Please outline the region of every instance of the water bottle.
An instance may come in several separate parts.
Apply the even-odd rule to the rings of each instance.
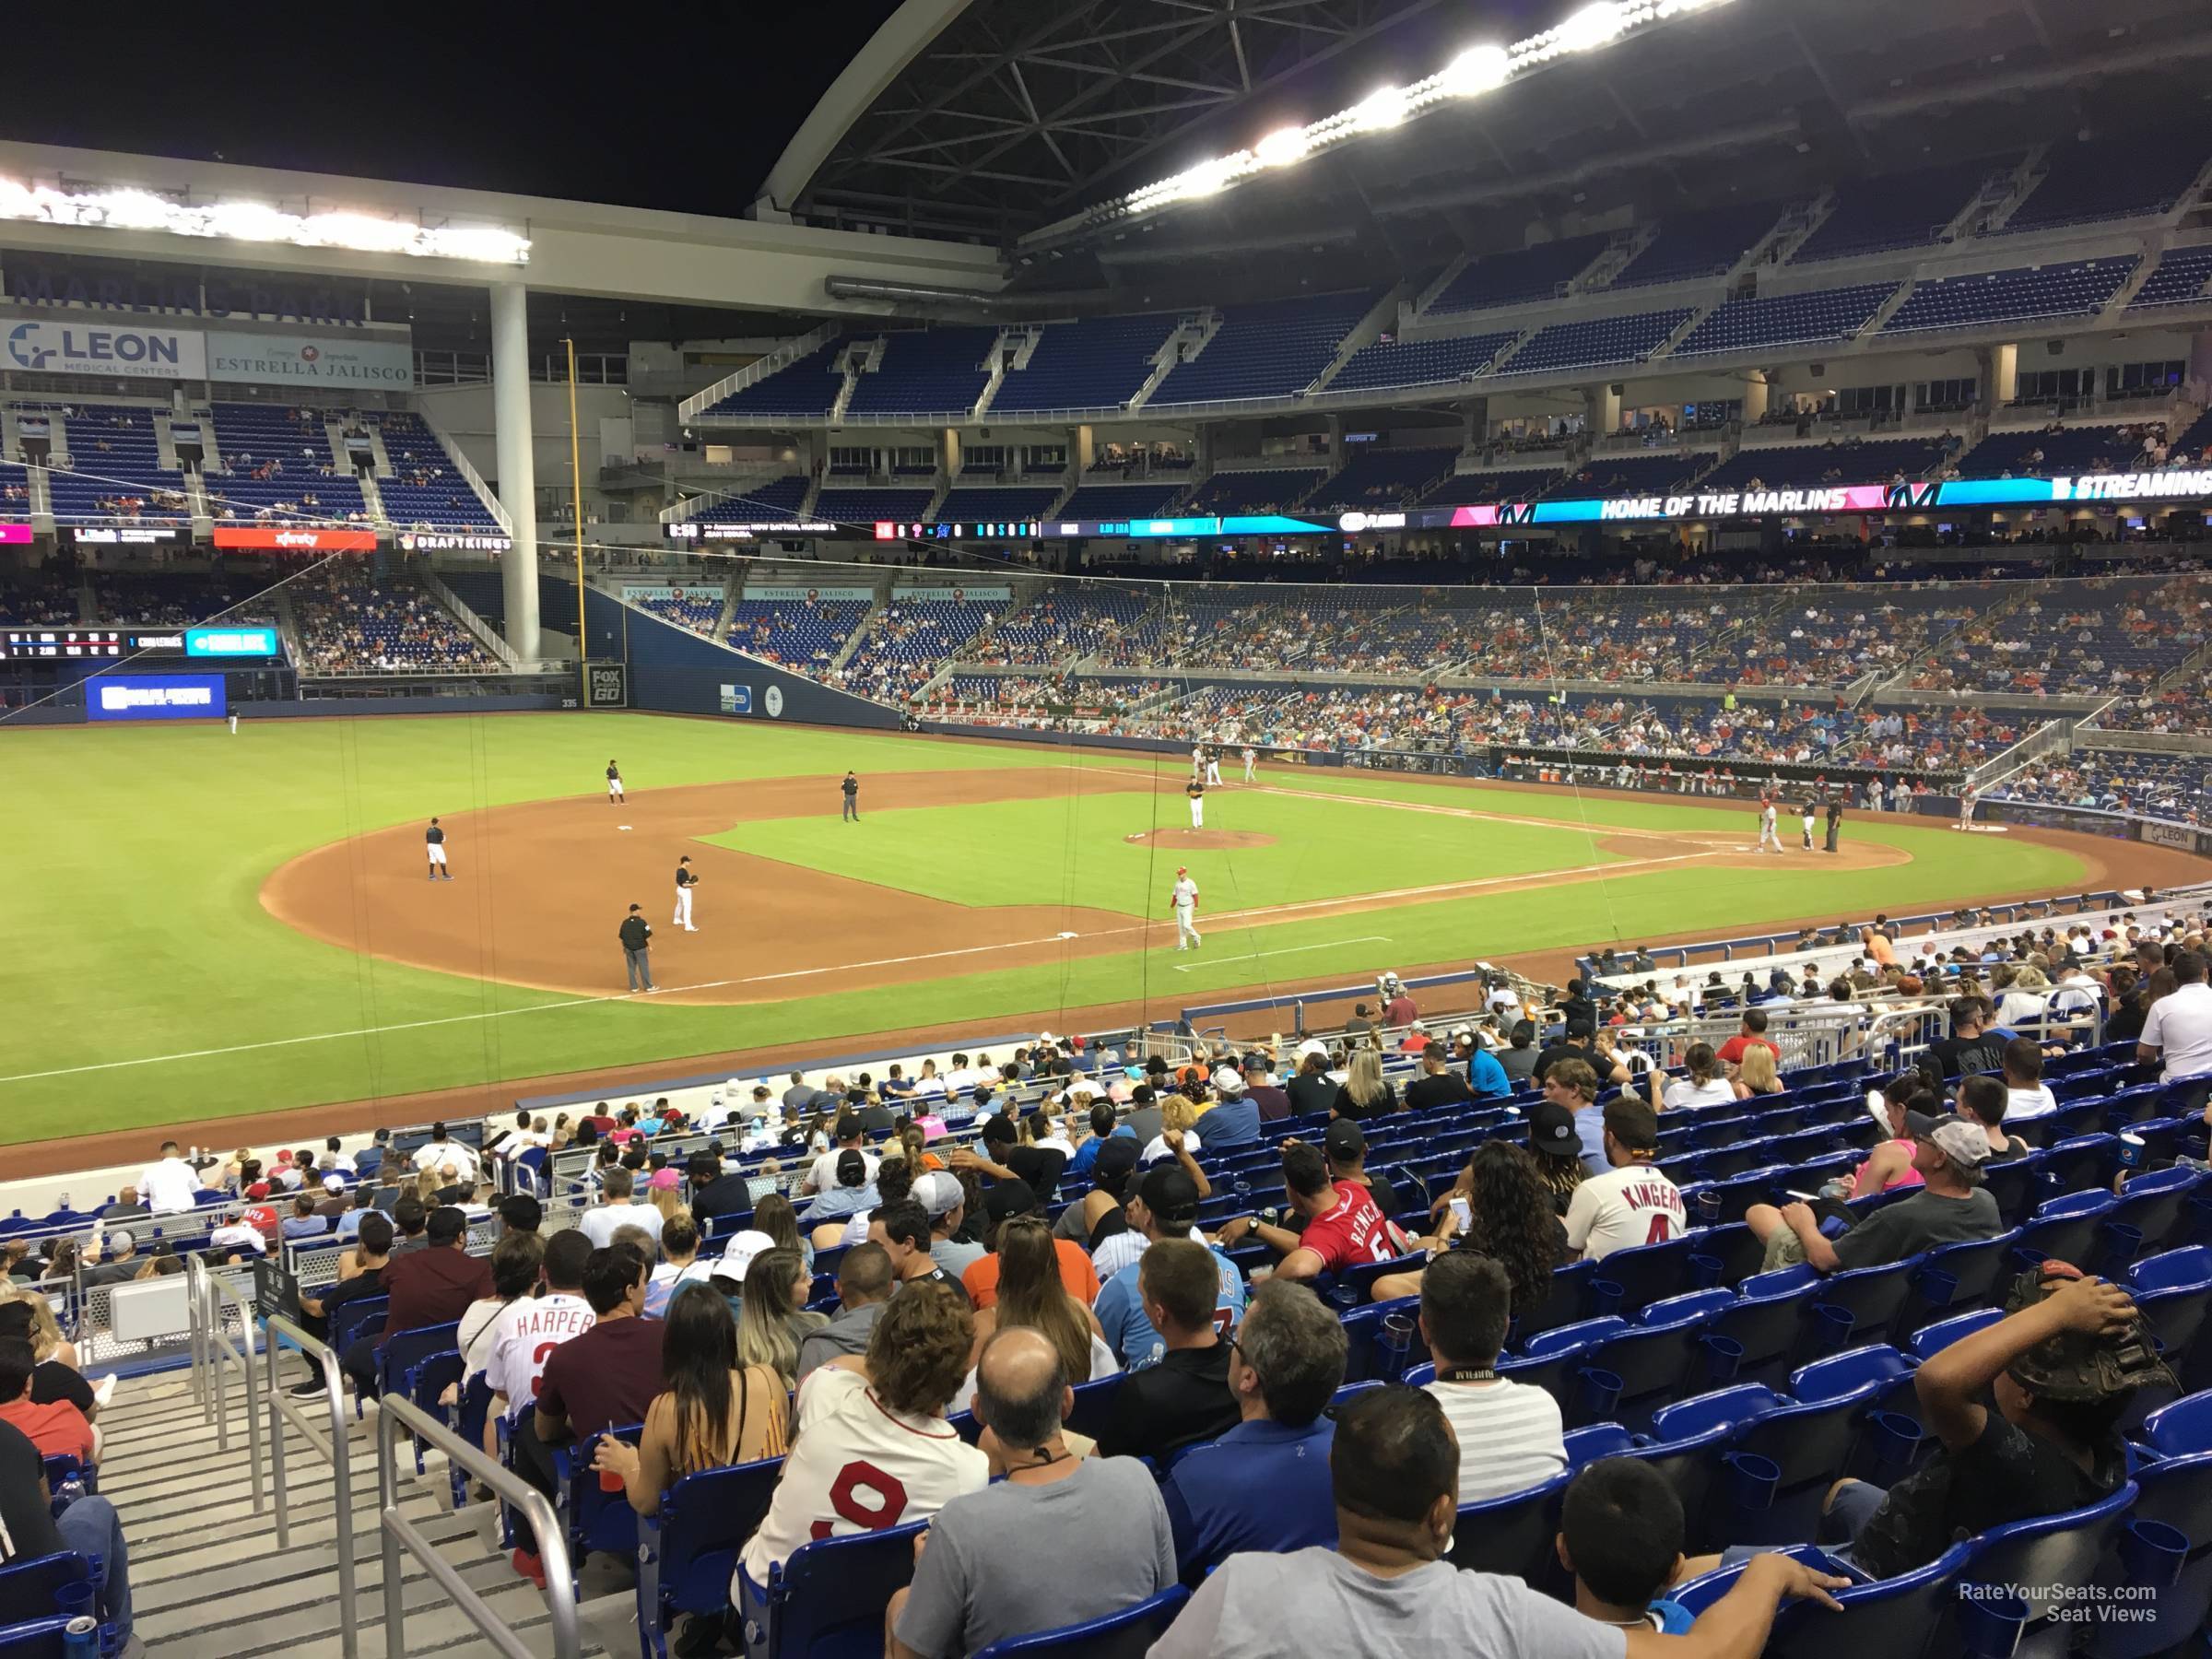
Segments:
[[[87,1495],[87,1488],[80,1473],[73,1473],[59,1484],[54,1492],[55,1499],[65,1508]]]
[[[64,1212],[71,1211],[71,1199],[65,1192],[58,1195],[58,1209]]]

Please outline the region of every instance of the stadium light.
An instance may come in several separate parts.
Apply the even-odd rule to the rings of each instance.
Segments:
[[[1287,127],[1266,135],[1251,148],[1207,161],[1024,239],[1044,238],[1099,220],[1149,211],[1174,202],[1208,196],[1261,171],[1288,166],[1360,134],[1386,130],[1452,100],[1479,97],[1567,54],[1594,51],[1660,22],[1726,4],[1729,0],[1589,0],[1554,27],[1506,47],[1485,42],[1464,50],[1440,71],[1407,86],[1382,88],[1355,106],[1300,127]]]
[[[150,230],[197,238],[237,240],[493,264],[526,264],[531,244],[527,237],[497,226],[426,226],[412,220],[345,210],[302,216],[254,200],[189,203],[135,187],[76,192],[0,177],[0,219],[79,228]]]

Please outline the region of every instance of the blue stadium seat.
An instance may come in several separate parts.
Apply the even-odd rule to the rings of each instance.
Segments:
[[[981,1650],[975,1659],[1141,1659],[1174,1621],[1187,1601],[1190,1593],[1178,1583],[1116,1614],[1076,1625],[1002,1641]]]
[[[1841,1613],[1806,1604],[1781,1610],[1767,1651],[1794,1659],[1865,1659],[1877,1653],[1884,1659],[1917,1659],[1940,1650],[1936,1633],[1944,1626],[1974,1553],[1971,1543],[1959,1543],[1927,1565],[1891,1579],[1858,1583],[1834,1593]],[[1677,1588],[1673,1598],[1694,1614],[1701,1614],[1732,1589],[1744,1570],[1741,1565],[1716,1570]],[[1786,1552],[1816,1570],[1848,1577],[1841,1566],[1815,1547],[1801,1545]]]
[[[647,1659],[666,1659],[666,1634],[679,1613],[713,1617],[728,1606],[730,1584],[739,1552],[764,1514],[784,1464],[779,1457],[694,1474],[679,1479],[665,1495],[657,1515],[640,1518],[636,1594],[639,1629]]]
[[[805,1544],[771,1572],[767,1585],[757,1585],[740,1570],[738,1610],[744,1620],[746,1659],[863,1659],[881,1653],[883,1619],[891,1594],[912,1582],[914,1538],[927,1524],[919,1521],[896,1527]]]
[[[0,1628],[0,1659],[78,1659],[69,1653],[65,1643],[66,1619],[56,1617]]]
[[[1525,1491],[1460,1507],[1448,1559],[1457,1568],[1518,1577],[1535,1588],[1556,1594],[1567,1579],[1554,1547],[1564,1493],[1574,1477],[1571,1469]]]
[[[0,1626],[46,1619],[58,1612],[56,1595],[65,1588],[95,1582],[94,1564],[84,1556],[65,1551],[28,1559],[18,1559],[0,1567]]]

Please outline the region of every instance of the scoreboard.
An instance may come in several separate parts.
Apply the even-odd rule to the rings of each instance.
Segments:
[[[267,662],[283,657],[283,645],[274,625],[253,623],[184,628],[99,629],[16,629],[0,630],[0,660],[55,661],[71,660],[113,660],[138,656]]]

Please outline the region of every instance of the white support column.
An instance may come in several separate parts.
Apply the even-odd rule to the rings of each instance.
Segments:
[[[506,639],[520,659],[540,659],[537,559],[530,378],[525,287],[519,283],[500,283],[490,287],[493,384],[499,496],[512,521],[515,545],[502,564]]]
[[[1771,383],[1765,371],[1754,370],[1747,372],[1743,384],[1740,416],[1741,425],[1747,429],[1755,426],[1769,412]]]

